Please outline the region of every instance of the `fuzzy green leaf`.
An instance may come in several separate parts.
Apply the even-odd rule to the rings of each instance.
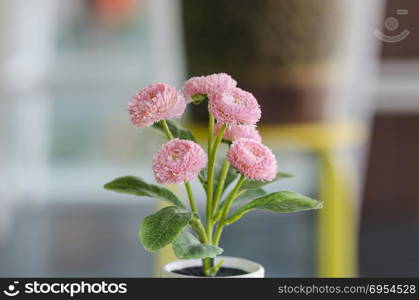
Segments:
[[[224,223],[230,224],[238,220],[245,214],[250,211],[254,209],[268,210],[274,212],[285,213],[301,211],[307,210],[318,209],[322,208],[322,202],[300,194],[294,192],[286,191],[279,192],[275,192],[265,196],[260,197],[251,201],[235,211],[229,219]]]
[[[170,206],[164,208],[153,214],[145,218],[141,224],[139,233],[141,242],[146,250],[151,251],[156,251],[175,241],[178,236],[185,228],[193,217],[193,213],[185,209],[174,206]]]
[[[115,179],[112,181],[104,185],[105,189],[120,193],[137,195],[138,196],[145,196],[159,199],[166,200],[177,206],[184,208],[185,207],[182,203],[171,191],[166,188],[159,186],[147,183],[138,177],[132,176],[124,176]]]
[[[282,172],[278,172],[275,178],[271,181],[264,181],[250,180],[246,180],[241,187],[240,190],[253,189],[257,188],[262,187],[269,184],[284,178],[291,178],[295,176],[293,175],[288,173]]]
[[[205,244],[200,243],[196,237],[186,230],[184,230],[177,238],[173,243],[172,247],[175,254],[179,259],[193,259],[210,258],[214,258],[222,253],[223,249],[213,245]]]
[[[187,140],[196,141],[192,133],[188,130],[184,128],[177,123],[171,120],[166,120],[166,122],[174,138],[177,138]],[[161,122],[157,122],[152,125],[152,127],[161,131],[164,133],[164,131]]]

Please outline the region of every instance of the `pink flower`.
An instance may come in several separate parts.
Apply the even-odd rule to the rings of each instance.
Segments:
[[[277,169],[277,162],[275,156],[268,147],[256,141],[247,138],[243,138],[233,142],[228,153],[228,158],[233,167],[249,179],[264,181],[271,181],[276,177]]]
[[[209,96],[211,112],[219,123],[225,123],[233,125],[241,124],[250,125],[255,125],[259,120],[261,116],[261,109],[255,97],[250,93],[238,88],[234,88],[223,94],[213,94]]]
[[[137,127],[147,127],[158,121],[165,119],[178,118],[182,115],[186,107],[186,102],[182,94],[178,92],[175,88],[169,85],[161,83],[156,83],[150,85],[139,91],[135,94],[132,100],[128,105],[132,123]]]
[[[226,129],[225,130],[223,137],[224,139],[229,141],[233,141],[237,140],[241,138],[246,138],[254,140],[257,142],[261,143],[262,139],[258,131],[255,126],[251,125],[228,125]],[[220,128],[221,130],[222,124],[220,123],[216,123],[215,126],[214,131],[214,135],[218,135]]]
[[[153,171],[157,182],[163,184],[178,183],[184,181],[191,181],[207,163],[207,157],[205,152],[197,143],[187,140],[173,139],[163,145],[155,154],[153,160]]]
[[[200,94],[204,95],[215,94],[220,94],[233,88],[236,87],[237,83],[231,76],[225,73],[218,73],[205,76],[193,77],[186,81],[183,86],[183,91],[185,95],[188,102],[193,102],[192,96]]]

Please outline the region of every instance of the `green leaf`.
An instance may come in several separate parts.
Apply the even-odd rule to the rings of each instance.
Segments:
[[[166,200],[179,207],[185,207],[179,199],[171,191],[166,188],[144,182],[141,178],[133,176],[124,176],[115,179],[112,181],[104,185],[105,189],[120,193],[137,195],[138,196],[145,196],[160,199]]]
[[[253,189],[261,187],[269,184],[284,178],[291,178],[295,176],[293,175],[288,173],[282,172],[278,172],[275,178],[271,181],[264,181],[250,180],[246,180],[241,187],[240,190]]]
[[[250,211],[254,209],[268,210],[274,212],[285,213],[301,211],[314,209],[318,209],[322,208],[322,202],[294,192],[286,191],[282,191],[280,192],[275,192],[265,196],[260,197],[251,201],[235,211],[229,219],[224,223],[230,224],[238,220],[245,214]]]
[[[198,239],[192,234],[188,231],[184,230],[177,238],[173,243],[172,247],[175,254],[179,259],[193,259],[210,258],[214,258],[222,253],[223,249],[213,245],[205,244],[200,243]]]
[[[192,133],[175,122],[170,120],[166,120],[166,122],[174,138],[177,138],[187,140],[196,141]],[[163,127],[162,126],[160,122],[157,122],[152,125],[152,127],[161,131],[164,133]]]
[[[193,213],[185,209],[174,206],[170,206],[162,209],[144,219],[140,227],[140,233],[139,233],[141,242],[146,250],[151,251],[156,251],[175,241],[178,236],[185,228],[193,217]]]

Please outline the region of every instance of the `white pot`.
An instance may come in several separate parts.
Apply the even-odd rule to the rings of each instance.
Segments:
[[[252,261],[246,259],[234,257],[220,256],[214,259],[216,265],[222,258],[224,261],[223,266],[233,268],[239,269],[247,272],[247,274],[234,276],[218,277],[219,278],[264,278],[265,271],[262,265]],[[161,278],[210,278],[208,277],[202,277],[183,275],[172,272],[175,270],[178,270],[190,267],[196,267],[202,265],[202,260],[198,259],[194,259],[190,260],[179,260],[169,263],[162,267],[161,272]]]

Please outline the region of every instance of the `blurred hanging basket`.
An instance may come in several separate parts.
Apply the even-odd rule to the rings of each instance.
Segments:
[[[220,72],[227,72],[241,82],[241,86],[255,94],[262,106],[264,115],[261,123],[287,123],[307,121],[319,121],[324,119],[327,106],[334,88],[339,85],[339,70],[348,29],[348,1],[322,0],[268,0],[260,1],[184,0],[184,18],[187,55],[190,75]],[[193,116],[199,120],[205,120],[207,115],[198,107],[194,107]]]

